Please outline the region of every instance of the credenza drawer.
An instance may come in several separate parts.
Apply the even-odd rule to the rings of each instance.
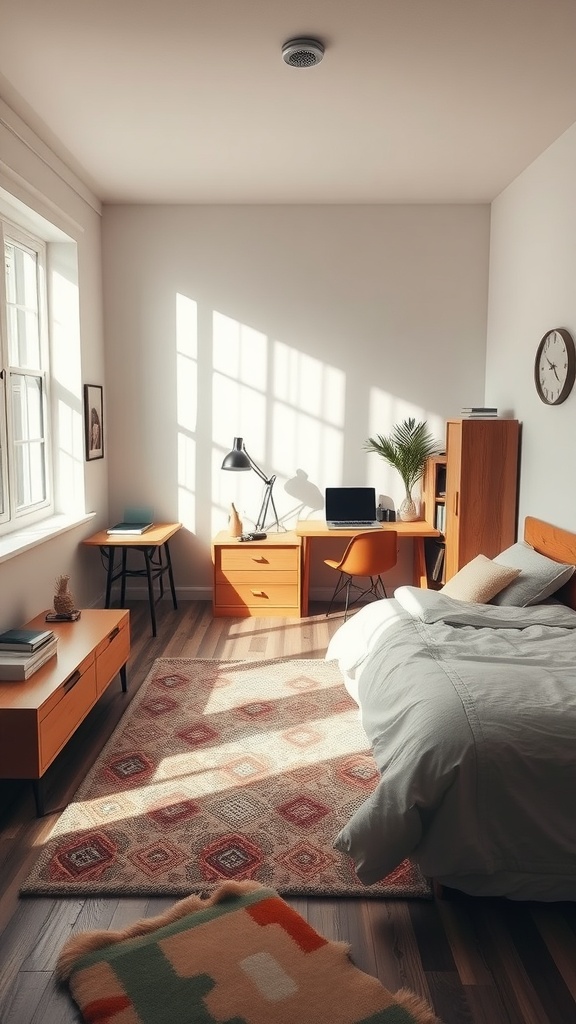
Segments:
[[[82,675],[80,668],[56,691],[61,697],[57,704],[39,723],[40,769],[40,774],[44,772],[75,731],[80,723],[97,700],[95,661],[91,658]]]
[[[124,621],[113,629],[110,633],[96,648],[96,684],[98,697],[100,696],[109,684],[119,672],[128,659],[130,651],[130,640],[129,619],[127,615]]]
[[[246,570],[264,572],[275,570],[297,570],[301,550],[293,545],[288,547],[270,546],[260,549],[253,547],[244,547],[240,545],[233,547],[222,547],[219,552],[219,568],[223,571],[242,571]]]

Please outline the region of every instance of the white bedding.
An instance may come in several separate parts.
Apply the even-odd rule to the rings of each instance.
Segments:
[[[411,857],[428,876],[465,891],[527,899],[576,899],[576,827],[572,809],[576,784],[576,613],[559,604],[521,608],[464,604],[431,591],[402,586],[393,599],[371,603],[352,616],[333,636],[325,658],[338,661],[346,686],[361,708],[362,722],[382,775],[378,787],[338,836],[334,845],[353,858],[359,876],[367,885],[382,878],[406,857]]]

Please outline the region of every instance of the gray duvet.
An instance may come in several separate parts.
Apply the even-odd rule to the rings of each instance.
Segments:
[[[431,591],[401,586],[393,599],[368,604],[342,625],[330,642],[325,659],[337,660],[347,687],[359,704],[363,725],[382,776],[376,789],[338,835],[334,847],[353,858],[358,876],[368,885],[382,878],[409,856],[427,876],[468,893],[540,900],[576,900],[576,613],[560,605],[535,606],[527,609],[464,604]]]

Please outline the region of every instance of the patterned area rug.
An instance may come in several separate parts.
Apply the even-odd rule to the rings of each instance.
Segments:
[[[60,952],[57,968],[58,978],[68,986],[87,1023],[121,1021],[125,1024],[216,1024],[221,1021],[230,1024],[300,1024],[312,1021],[316,1024],[440,1024],[428,1005],[413,993],[403,989],[394,995],[377,980],[352,965],[345,944],[326,940],[272,890],[250,882],[224,882],[208,901],[191,895],[158,918],[140,921],[123,932],[85,932],[71,938]]]
[[[351,859],[333,849],[334,837],[375,786],[379,778],[355,705],[347,693],[336,665],[319,660],[269,661],[225,661],[190,659],[158,659],[71,803],[58,820],[21,892],[36,895],[182,895],[208,891],[226,880],[252,879],[285,895],[385,897],[431,897],[431,888],[416,868],[406,861],[381,883],[366,887],[357,879]]]

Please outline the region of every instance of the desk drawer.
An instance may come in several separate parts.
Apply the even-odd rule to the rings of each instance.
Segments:
[[[265,548],[246,547],[240,545],[233,547],[224,547],[219,549],[219,567],[223,572],[246,570],[262,572],[267,572],[273,570],[297,570],[300,556],[300,548],[294,545],[287,547],[275,546],[271,545]]]
[[[232,569],[222,570],[216,569],[214,573],[214,582],[218,585],[224,585],[228,583],[236,587],[242,584],[257,587],[263,585],[267,587],[273,584],[284,584],[297,586],[298,580],[298,574],[297,569],[285,569],[269,568],[261,572],[252,567],[247,569]]]
[[[42,775],[97,701],[95,662],[91,660],[83,673],[74,674],[56,691],[62,696],[57,704],[39,724],[40,770]]]
[[[268,583],[264,581],[258,583],[230,585],[224,584],[217,584],[215,588],[215,604],[218,609],[235,609],[226,614],[285,614],[298,613],[299,605],[299,591],[297,583],[284,584]]]
[[[129,619],[127,615],[120,625],[114,629],[110,633],[98,646],[96,650],[96,684],[98,697],[100,696],[117,674],[128,659],[130,652],[130,636]]]

